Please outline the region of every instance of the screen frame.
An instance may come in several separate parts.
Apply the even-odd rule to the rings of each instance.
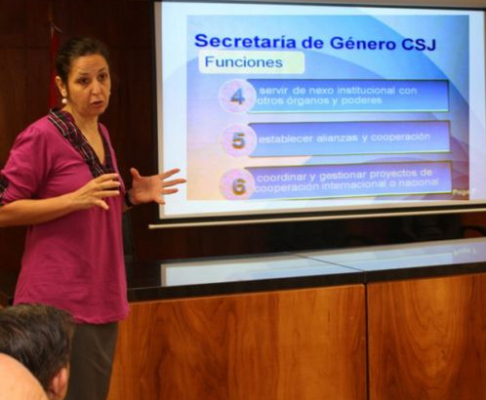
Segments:
[[[464,204],[453,204],[454,200],[436,202],[432,201],[425,206],[422,202],[418,204],[410,204],[405,207],[401,204],[395,204],[391,203],[380,205],[361,206],[357,209],[321,209],[317,211],[290,211],[284,210],[246,211],[240,214],[233,212],[227,215],[183,216],[160,218],[160,209],[158,205],[154,205],[155,223],[148,225],[149,229],[228,225],[297,222],[327,220],[344,220],[356,218],[396,217],[411,216],[470,213],[486,211],[486,199],[482,200],[456,200]],[[484,41],[486,45],[486,1],[469,1],[459,4],[448,1],[423,1],[395,2],[384,0],[371,1],[349,0],[340,1],[312,0],[301,2],[293,0],[267,0],[263,1],[247,0],[234,1],[230,0],[215,0],[211,1],[199,0],[157,0],[151,9],[153,14],[152,21],[152,41],[154,58],[153,67],[153,74],[156,84],[154,88],[154,144],[154,153],[155,165],[159,165],[160,161],[158,156],[159,140],[159,134],[163,129],[161,120],[157,117],[159,108],[163,107],[161,66],[162,58],[160,41],[162,36],[161,30],[162,22],[158,20],[161,14],[162,3],[257,4],[270,5],[331,6],[384,8],[391,9],[397,8],[406,9],[474,11],[479,11],[483,13],[484,33]]]

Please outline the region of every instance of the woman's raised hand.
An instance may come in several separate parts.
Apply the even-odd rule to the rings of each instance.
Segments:
[[[182,178],[167,180],[179,172],[179,169],[174,169],[156,175],[148,176],[141,176],[137,169],[131,167],[130,171],[132,176],[132,188],[130,191],[130,201],[135,205],[146,203],[155,202],[162,205],[165,204],[164,196],[175,193],[179,190],[175,186],[185,183],[187,181]]]
[[[108,205],[104,200],[104,198],[111,197],[115,197],[120,195],[120,186],[119,175],[115,173],[108,173],[93,179],[81,188],[70,194],[70,196],[77,209],[89,209],[95,207],[99,207],[108,211],[109,207]]]

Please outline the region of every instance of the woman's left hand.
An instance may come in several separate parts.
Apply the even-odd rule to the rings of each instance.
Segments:
[[[130,172],[132,176],[132,187],[130,190],[130,200],[134,206],[135,205],[146,203],[155,202],[161,205],[165,204],[164,196],[175,193],[179,190],[175,186],[186,182],[186,180],[182,178],[167,180],[168,179],[179,172],[179,169],[173,169],[163,173],[146,177],[141,175],[137,169],[131,167]]]

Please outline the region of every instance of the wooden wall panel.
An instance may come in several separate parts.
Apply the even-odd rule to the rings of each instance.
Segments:
[[[0,115],[0,129],[2,129],[0,154],[2,161],[6,159],[8,152],[16,137],[16,133],[24,128],[24,122],[26,118],[27,103],[25,102],[26,86],[26,61],[24,49],[10,48],[0,48]]]
[[[4,0],[0,2],[0,47],[22,47],[24,44],[26,26],[25,11],[25,0],[11,1]]]
[[[0,46],[0,166],[6,160],[8,152],[14,141],[17,133],[22,129],[26,117],[28,105],[25,101],[26,85],[26,64],[25,53],[22,48],[11,47],[5,48]],[[9,270],[0,274],[0,290],[11,295],[17,275],[11,270],[18,270],[23,247],[25,229],[21,228],[9,229],[0,229],[0,270]],[[0,32],[0,43],[9,44],[10,38],[21,41],[22,36],[14,29],[11,34],[2,30]],[[4,7],[0,7],[0,21],[13,17],[11,13],[2,14]],[[18,11],[15,7],[13,11]]]
[[[320,400],[324,399],[361,400],[366,399],[365,342],[365,316],[364,287],[352,286],[229,296],[140,303],[132,304],[131,316],[121,325],[109,400],[160,400]]]
[[[45,115],[47,111],[49,103],[49,80],[44,78],[50,75],[50,66],[49,53],[43,48],[31,48],[26,54],[26,68],[28,72],[26,78],[26,93],[25,98],[29,99],[26,104],[26,109],[27,125],[35,121]]]
[[[371,284],[368,288],[368,319],[370,400],[409,400],[413,399],[428,400],[486,400],[486,297],[486,278],[485,274],[443,278]]]

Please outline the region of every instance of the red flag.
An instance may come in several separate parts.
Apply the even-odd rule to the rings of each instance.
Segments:
[[[59,48],[59,44],[60,40],[59,35],[61,31],[51,20],[50,25],[50,76],[49,99],[49,108],[57,107],[58,103],[58,90],[55,82],[56,72],[55,63],[55,59],[57,52]]]

